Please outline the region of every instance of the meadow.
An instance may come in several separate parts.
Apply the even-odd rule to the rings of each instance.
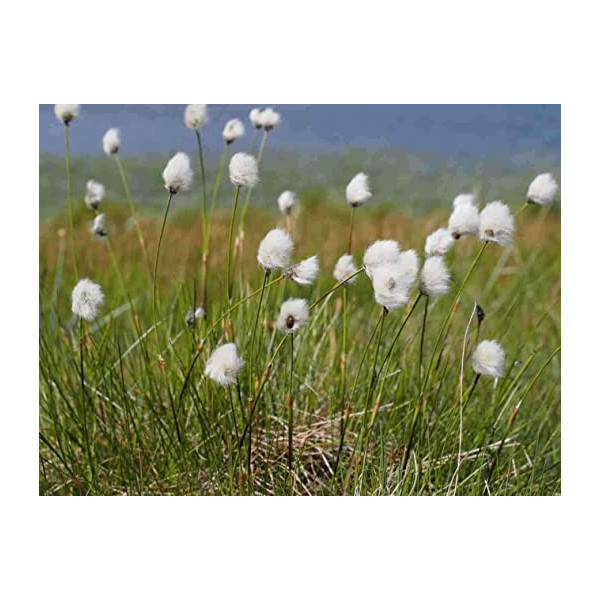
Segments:
[[[144,157],[122,159],[139,219],[137,232],[113,157],[75,159],[72,164],[73,242],[76,248],[78,277],[73,269],[64,162],[54,157],[40,158],[40,435],[39,494],[50,495],[247,495],[560,495],[560,211],[554,206],[524,205],[529,173],[494,178],[477,171],[448,182],[442,168],[428,178],[427,169],[408,181],[382,177],[352,156],[339,167],[321,166],[321,175],[310,181],[288,160],[284,169],[266,147],[261,180],[249,205],[241,237],[239,214],[234,227],[230,301],[227,283],[228,242],[235,192],[225,167],[211,222],[210,252],[205,272],[202,259],[205,240],[198,158],[189,152],[196,177],[190,193],[175,196],[164,230],[156,281],[152,271],[168,196],[160,177],[167,160]],[[503,199],[515,213],[516,231],[511,247],[480,241],[476,235],[463,235],[445,257],[451,276],[450,292],[439,298],[423,296],[415,284],[405,305],[388,313],[374,300],[372,281],[361,271],[352,285],[341,284],[332,276],[335,263],[347,250],[352,212],[352,255],[360,271],[366,246],[380,239],[397,239],[403,250],[415,248],[423,265],[425,237],[448,222],[454,194],[477,188],[481,209],[490,200]],[[256,257],[260,242],[275,227],[289,230],[294,241],[293,263],[317,254],[321,271],[313,285],[301,285],[274,272],[268,280]],[[244,363],[233,386],[220,386],[204,373],[208,358],[218,346],[233,341]],[[106,299],[98,317],[86,324],[71,312],[71,291],[81,276],[101,284]],[[498,340],[507,355],[504,377],[476,377],[470,359],[479,340]],[[283,300],[304,297],[310,305],[309,322],[291,336],[280,332],[276,323]],[[103,182],[108,190],[100,209],[106,216],[108,237],[89,233],[94,213],[82,202],[89,177]],[[367,171],[380,200],[351,210],[344,199],[345,184],[360,170]],[[287,187],[299,191],[296,205],[288,218],[277,211],[276,196]],[[218,157],[206,157],[208,196],[212,195]],[[204,314],[195,320],[188,314],[202,304],[204,273],[208,272]],[[154,312],[153,283],[157,289],[158,319]],[[410,160],[401,172],[419,172]],[[143,235],[146,258],[138,239]],[[69,128],[76,135],[76,120]]]

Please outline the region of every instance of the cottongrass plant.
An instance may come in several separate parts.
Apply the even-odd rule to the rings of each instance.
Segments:
[[[464,236],[477,234],[479,230],[479,212],[476,205],[468,201],[463,201],[456,204],[448,222],[448,229],[456,241]]]
[[[277,200],[277,202],[280,212],[284,215],[286,224],[286,228],[289,233],[292,234],[292,211],[297,202],[297,197],[296,193],[290,190],[286,190],[280,194]]]
[[[150,269],[150,263],[145,241],[140,225],[136,209],[131,193],[129,185],[120,157],[119,153],[121,146],[121,140],[119,130],[115,128],[109,128],[103,136],[102,143],[103,149],[106,155],[114,158],[123,186],[130,211],[130,215],[134,225],[146,267]]]
[[[346,200],[351,209],[351,215],[349,231],[347,254],[351,254],[352,250],[352,240],[354,225],[354,219],[355,209],[363,204],[372,197],[368,176],[364,173],[360,172],[351,179],[346,188]]]
[[[69,233],[73,271],[77,280],[78,278],[77,255],[74,234],[74,224],[72,194],[72,184],[70,162],[70,149],[69,124],[79,116],[79,104],[55,104],[54,111],[57,118],[64,126],[65,148],[65,161],[67,184],[67,205],[69,217]]]
[[[86,184],[86,193],[84,199],[86,206],[90,209],[96,211],[99,207],[105,195],[105,188],[103,184],[92,180],[88,180]]]
[[[304,299],[292,298],[282,303],[279,315],[277,319],[277,328],[287,336],[289,340],[289,374],[288,391],[286,399],[286,403],[288,411],[288,451],[287,455],[288,463],[288,469],[292,472],[293,462],[293,444],[294,410],[293,379],[294,375],[294,334],[308,323],[309,317],[309,309],[308,302]]]

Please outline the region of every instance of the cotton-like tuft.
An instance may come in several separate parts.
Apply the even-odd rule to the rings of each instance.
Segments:
[[[285,277],[293,280],[300,285],[312,285],[318,276],[319,272],[319,262],[318,257],[314,255],[288,268],[285,273]]]
[[[235,118],[228,121],[225,126],[223,130],[222,135],[226,143],[230,144],[237,139],[241,138],[245,133],[245,128],[241,120],[237,118]]]
[[[111,128],[106,131],[103,137],[102,143],[105,154],[109,155],[117,153],[119,151],[121,142],[119,130],[115,128]]]
[[[481,241],[494,242],[506,247],[511,245],[515,231],[515,222],[508,206],[500,201],[494,201],[485,206],[480,215],[479,233]]]
[[[237,383],[237,374],[244,364],[244,361],[239,357],[235,343],[228,343],[219,347],[212,353],[207,361],[204,374],[221,386],[226,386]]]
[[[231,183],[236,186],[243,187],[254,187],[258,183],[259,179],[258,164],[254,156],[240,152],[233,155],[230,161],[229,168],[229,172]]]
[[[440,228],[433,232],[426,238],[425,249],[426,254],[430,256],[445,256],[455,244],[455,240],[449,230],[444,228]]]
[[[453,201],[453,208],[463,205],[470,205],[477,206],[477,195],[470,193],[464,193],[456,196]]]
[[[200,130],[208,121],[207,104],[190,104],[186,106],[184,113],[184,120],[186,127],[192,130]]]
[[[368,176],[364,173],[361,172],[354,176],[346,188],[346,198],[349,205],[354,208],[363,205],[372,195],[370,189]]]
[[[203,307],[199,307],[195,310],[191,307],[187,312],[185,316],[185,322],[189,329],[195,329],[196,321],[203,318],[205,312]]]
[[[422,294],[432,297],[439,297],[448,293],[450,281],[450,274],[442,256],[432,256],[426,259],[421,270],[420,277],[419,289]]]
[[[72,312],[76,315],[88,321],[92,321],[97,317],[99,310],[104,302],[104,295],[100,285],[86,278],[78,282],[72,291]]]
[[[457,239],[465,235],[475,234],[478,232],[479,224],[479,213],[476,205],[468,203],[462,203],[455,207],[449,219],[448,228],[453,237]]]
[[[280,313],[277,320],[277,326],[279,330],[287,334],[294,333],[308,322],[309,316],[309,306],[307,300],[303,299],[297,299],[293,298],[284,302],[281,306]]]
[[[365,271],[369,278],[373,279],[373,273],[376,268],[382,265],[397,262],[400,255],[400,246],[398,242],[394,240],[378,240],[371,244],[364,253],[363,260],[363,264]]]
[[[551,173],[544,173],[535,177],[528,188],[527,197],[527,202],[542,205],[550,204],[555,198],[558,191],[558,184]]]
[[[338,260],[334,268],[333,275],[337,282],[341,283],[347,279],[346,284],[354,284],[358,276],[353,274],[359,271],[354,262],[352,255],[348,254],[343,254]]]
[[[402,282],[409,292],[415,284],[419,271],[419,267],[418,256],[415,250],[411,249],[406,251],[401,252],[396,263],[399,268]]]
[[[373,275],[372,283],[376,302],[387,309],[390,312],[403,306],[409,301],[409,288],[405,284],[403,276],[405,271],[400,264],[397,262],[380,265],[376,268]]]
[[[77,118],[79,114],[79,104],[55,104],[54,109],[55,115],[57,119],[67,125],[73,120]]]
[[[257,108],[253,108],[250,112],[249,115],[249,119],[256,129],[261,129],[262,127],[261,118],[260,120],[261,109]]]
[[[287,231],[277,228],[268,232],[259,245],[257,259],[264,269],[269,271],[280,268],[284,268],[288,266],[290,262],[290,258],[294,245],[292,238]]]
[[[268,132],[279,124],[281,119],[280,114],[275,111],[271,108],[266,108],[260,112],[259,117],[260,123],[263,128]]]
[[[191,185],[193,177],[193,172],[190,165],[190,160],[187,154],[180,152],[171,158],[163,172],[163,179],[165,184],[165,188],[172,194],[187,190]]]
[[[104,185],[100,183],[93,180],[88,180],[86,187],[85,204],[86,202],[87,207],[93,210],[97,210],[104,197],[105,193]]]
[[[104,237],[108,235],[108,232],[106,227],[105,216],[104,214],[99,214],[95,217],[90,229],[93,234],[99,237]]]
[[[495,341],[485,340],[479,343],[472,356],[471,360],[474,371],[478,374],[497,378],[504,376],[505,366],[505,354],[501,345]]]
[[[292,209],[296,202],[297,196],[293,191],[287,190],[282,192],[278,198],[277,202],[280,210],[283,214],[288,215],[290,214]]]

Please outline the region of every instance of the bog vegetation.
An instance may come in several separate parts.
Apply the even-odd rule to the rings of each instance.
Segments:
[[[40,225],[40,494],[295,494],[547,495],[560,493],[560,220],[556,210],[557,184],[547,173],[502,202],[465,193],[447,200],[447,208],[413,219],[370,206],[378,181],[357,172],[344,190],[347,202],[332,205],[315,193],[302,195],[281,188],[276,213],[252,202],[280,117],[274,110],[253,111],[247,136],[241,121],[226,124],[222,156],[207,176],[201,133],[206,124],[206,106],[189,104],[183,120],[197,143],[197,155],[177,154],[165,165],[162,216],[146,215],[120,155],[120,132],[110,129],[103,140],[107,164],[118,175],[119,189],[106,190],[100,181],[90,181],[85,188],[73,187],[68,136],[77,135],[78,105],[56,105],[56,114],[65,131],[65,211]],[[195,205],[183,211],[171,211],[188,188]]]

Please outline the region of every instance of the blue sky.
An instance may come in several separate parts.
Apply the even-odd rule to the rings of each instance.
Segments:
[[[560,156],[561,130],[560,105],[273,105],[282,115],[281,125],[273,132],[269,142],[269,147],[306,152],[337,152],[350,148],[406,150],[411,153],[453,157],[478,158],[495,157],[530,152]],[[189,147],[191,133],[184,127],[182,118],[184,105],[113,105],[82,105],[80,119],[72,125],[71,145],[73,154],[101,154],[101,137],[108,127],[119,127],[122,135],[122,154],[165,153]],[[225,122],[232,117],[242,118],[247,126],[246,147],[251,133],[248,112],[254,105],[209,105],[210,121],[203,133],[203,139],[208,151],[219,151],[222,143],[220,133]],[[53,105],[39,105],[39,140],[41,153],[63,153],[62,125],[54,118]]]

